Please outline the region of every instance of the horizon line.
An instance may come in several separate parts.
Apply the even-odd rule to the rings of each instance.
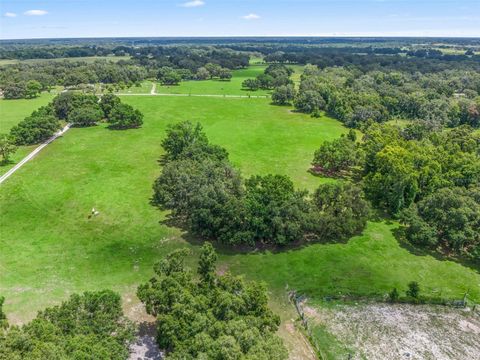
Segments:
[[[15,38],[0,38],[0,41],[16,41],[39,40],[57,40],[80,39],[213,39],[250,38],[333,38],[374,38],[397,39],[408,38],[413,39],[417,38],[428,39],[480,39],[480,35],[464,35],[460,36],[456,35],[358,35],[352,35],[346,34],[338,35],[332,34],[334,35],[223,35],[215,36],[201,35],[157,36],[84,36],[62,37],[49,37]]]

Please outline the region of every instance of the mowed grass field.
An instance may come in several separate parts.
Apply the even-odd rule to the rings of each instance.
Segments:
[[[39,97],[31,99],[14,99],[10,100],[0,99],[0,133],[8,133],[10,129],[32,113],[36,109],[49,103],[57,93],[53,91],[51,93],[43,92]]]
[[[147,80],[140,83],[140,86],[134,86],[119,90],[117,94],[148,94],[150,93],[152,88],[153,82]]]
[[[102,126],[70,130],[0,186],[0,294],[6,297],[6,310],[11,322],[25,321],[33,316],[37,310],[56,303],[73,292],[106,288],[117,290],[127,299],[132,299],[137,285],[151,277],[153,264],[176,247],[187,246],[197,253],[200,245],[186,234],[161,222],[167,216],[149,205],[152,183],[161,170],[157,162],[162,153],[161,142],[168,124],[184,120],[200,121],[212,142],[226,147],[234,164],[246,175],[276,173],[289,175],[298,187],[312,190],[325,180],[311,175],[307,172],[314,150],[324,141],[338,137],[347,131],[338,121],[324,117],[317,119],[291,112],[288,107],[271,106],[268,99],[203,98],[195,97],[126,96],[121,99],[145,113],[144,126],[140,129],[113,132]],[[418,281],[426,293],[458,298],[468,288],[472,298],[480,302],[480,275],[477,271],[449,261],[440,261],[428,256],[416,256],[399,246],[392,233],[396,226],[383,223],[370,223],[365,232],[346,243],[312,245],[293,250],[240,254],[220,248],[220,266],[250,278],[266,282],[271,292],[275,310],[290,309],[286,304],[286,289],[296,289],[315,300],[327,295],[348,294],[362,296],[377,296],[397,287],[402,291],[410,280]],[[93,206],[101,213],[98,217],[88,218]]]

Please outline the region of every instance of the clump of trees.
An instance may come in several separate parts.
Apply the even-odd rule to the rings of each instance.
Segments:
[[[275,88],[271,96],[272,98],[272,103],[275,105],[287,105],[291,103],[294,99],[295,95],[295,89],[293,85],[292,84],[289,84],[285,85],[281,85]]]
[[[176,70],[170,67],[162,67],[159,71],[157,77],[158,80],[164,85],[177,85],[181,82],[182,78],[181,74]]]
[[[350,127],[358,128],[370,121],[381,123],[391,119],[408,119],[425,125],[441,127],[453,127],[465,124],[474,127],[480,127],[480,75],[472,69],[444,69],[434,72],[414,73],[401,69],[361,69],[354,67],[329,67],[322,70],[309,64],[304,71],[298,93],[295,99],[295,106],[298,111],[318,115],[319,111],[325,111]]]
[[[313,198],[305,191],[296,190],[291,180],[287,176],[277,175],[255,176],[244,180],[237,170],[230,164],[227,153],[223,148],[210,144],[199,123],[195,125],[189,122],[183,122],[169,127],[166,138],[161,142],[165,152],[162,173],[155,183],[152,202],[161,209],[171,211],[171,215],[198,236],[208,239],[215,239],[231,245],[244,244],[284,245],[310,240],[336,240],[350,236],[360,231],[365,227],[369,212],[369,206],[359,187],[340,184],[319,186]],[[340,191],[343,196],[337,196]]]
[[[43,89],[42,85],[39,81],[35,80],[30,80],[26,82],[13,82],[5,84],[2,88],[3,94],[4,99],[19,99],[24,98],[29,99],[38,97]]]
[[[281,319],[269,309],[266,288],[262,283],[248,282],[239,277],[228,274],[218,276],[215,271],[216,254],[210,242],[203,245],[196,274],[184,265],[190,251],[183,249],[174,251],[154,267],[155,275],[151,280],[138,288],[137,295],[144,304],[148,313],[157,318],[157,341],[160,348],[167,350],[167,359],[271,359],[278,360],[287,359],[288,353],[280,338],[276,334]]]
[[[103,116],[103,112],[97,104],[93,106],[86,106],[75,108],[69,113],[68,118],[68,122],[75,126],[80,127],[84,127],[96,125],[98,122],[102,120]]]
[[[357,168],[356,174],[368,199],[378,208],[399,219],[404,224],[406,239],[415,245],[480,260],[480,231],[479,185],[480,181],[480,135],[467,125],[441,131],[430,131],[426,128],[420,132],[415,129],[402,129],[396,126],[371,123],[365,128],[362,142],[356,142],[354,132],[333,141],[323,143],[315,153],[313,163],[313,170],[327,176],[347,175],[352,169]]]
[[[62,122],[66,122],[70,123],[74,126],[80,127],[93,126],[104,120],[110,124],[110,128],[115,129],[120,129],[139,128],[143,123],[143,114],[129,105],[121,103],[120,98],[112,94],[106,94],[99,100],[95,95],[85,94],[80,92],[68,91],[56,96],[48,105],[41,107],[11,129],[10,133],[7,137],[2,137],[3,159],[11,153],[11,147],[7,144],[20,145],[29,145],[41,143],[51,137],[57,131],[62,128]]]
[[[138,109],[134,109],[131,105],[120,103],[115,105],[109,113],[107,120],[110,125],[111,129],[120,129],[139,128],[143,123],[143,115]]]
[[[326,141],[315,151],[312,163],[312,171],[315,173],[319,173],[331,176],[341,175],[350,172],[355,167],[360,165],[362,160],[363,154],[361,150],[360,144],[356,142],[356,134],[352,129],[347,135],[343,135],[339,138],[332,141]]]
[[[130,321],[123,315],[120,296],[112,291],[105,290],[97,292],[87,292],[81,295],[74,294],[66,301],[59,305],[40,311],[35,319],[21,327],[15,326],[8,326],[5,315],[2,310],[3,298],[0,298],[0,359],[128,359],[129,353],[129,346],[134,337],[134,328]]]
[[[274,89],[276,100],[272,98],[274,103],[278,105],[283,105],[288,103],[293,100],[295,93],[293,82],[290,78],[294,71],[290,68],[282,64],[271,64],[265,69],[264,73],[260,74],[254,79],[247,79],[243,81],[242,86],[243,88],[251,91],[255,91],[259,89],[272,90]]]
[[[467,255],[480,262],[480,189],[478,186],[466,189],[461,187],[443,188],[429,195],[403,212],[401,218],[405,226],[405,236],[413,244],[424,247],[434,249],[438,247],[445,249],[459,255]]]
[[[364,174],[365,190],[367,194],[375,204],[393,214],[397,214],[414,203],[442,188],[459,186],[467,188],[480,182],[480,137],[468,127],[460,127],[452,130],[432,133],[428,137],[421,140],[407,140],[402,136],[402,132],[398,127],[387,125],[382,126],[374,125],[366,130],[362,147],[365,153]]]
[[[56,116],[54,107],[51,105],[44,106],[33,112],[33,113],[11,129],[10,135],[16,145],[29,145],[41,143],[49,138],[57,131],[61,128],[61,123]]]

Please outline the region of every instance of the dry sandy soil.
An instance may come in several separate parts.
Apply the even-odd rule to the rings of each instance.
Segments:
[[[328,308],[305,306],[304,312],[311,321],[324,325],[328,331],[340,341],[353,350],[355,354],[351,359],[406,359],[467,360],[480,359],[480,314],[477,310],[474,314],[471,310],[455,309],[439,306],[424,306],[380,304],[367,304],[354,306],[339,305],[332,308]]]

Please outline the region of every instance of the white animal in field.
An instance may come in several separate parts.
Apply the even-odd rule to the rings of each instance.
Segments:
[[[97,216],[99,215],[99,211],[98,211],[94,208],[92,208],[91,215],[93,216]]]

